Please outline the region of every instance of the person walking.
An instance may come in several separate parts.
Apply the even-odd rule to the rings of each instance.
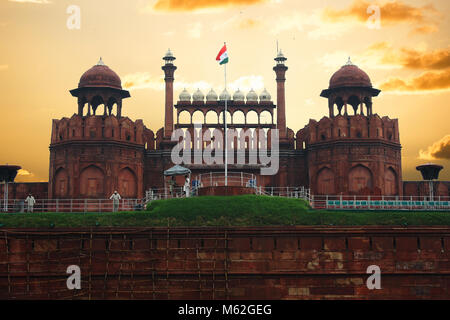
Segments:
[[[111,199],[113,200],[113,212],[117,212],[119,208],[119,201],[121,198],[120,194],[116,191],[114,191],[114,192],[110,198]]]
[[[33,213],[34,206],[36,202],[35,198],[33,197],[31,193],[30,193],[26,199],[25,200],[26,204],[27,202],[27,212],[30,213],[30,212]]]
[[[185,195],[187,198],[190,197],[190,179],[188,175],[186,175],[185,178],[185,183],[183,189],[184,189]]]
[[[175,178],[173,175],[169,181],[169,186],[170,196],[173,197],[174,190],[176,182],[175,183]]]

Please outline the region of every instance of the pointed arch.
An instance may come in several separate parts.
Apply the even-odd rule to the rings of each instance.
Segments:
[[[398,190],[397,175],[395,171],[392,167],[390,167],[385,171],[384,182],[385,187],[384,194],[387,195],[396,195],[398,194]]]
[[[105,187],[104,189],[105,176],[104,172],[98,167],[94,165],[90,165],[83,169],[80,175],[80,196],[86,198],[99,198],[104,197],[104,193]]]
[[[118,191],[120,195],[124,198],[137,198],[137,179],[135,174],[133,170],[128,167],[124,167],[126,168],[121,169],[118,176]]]
[[[318,172],[316,180],[316,184],[317,194],[326,195],[331,195],[336,193],[335,188],[335,176],[333,172],[330,168],[326,167],[324,167]]]
[[[60,198],[58,199],[67,198],[69,194],[69,177],[68,173],[66,169],[62,167],[60,167],[56,172],[53,179],[53,193],[55,198]]]
[[[373,177],[372,173],[369,168],[359,164],[353,167],[349,172],[348,178],[349,180],[349,191],[351,194],[355,194],[359,193],[362,189],[372,189],[373,185]]]

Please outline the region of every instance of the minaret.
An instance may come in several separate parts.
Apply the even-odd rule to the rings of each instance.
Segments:
[[[285,109],[285,74],[288,69],[284,63],[287,59],[280,50],[277,56],[274,60],[276,61],[276,66],[273,68],[276,73],[277,89],[277,127],[279,130],[279,135],[280,139],[287,137],[286,120]]]
[[[177,68],[172,62],[176,59],[172,53],[169,49],[163,59],[165,61],[165,65],[161,68],[164,70],[165,76],[165,116],[164,133],[164,137],[170,139],[172,134],[174,125],[173,114],[173,91],[174,73]]]

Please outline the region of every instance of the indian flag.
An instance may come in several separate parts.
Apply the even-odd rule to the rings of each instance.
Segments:
[[[216,58],[217,62],[218,60],[220,65],[228,63],[229,60],[228,55],[227,48],[225,43],[224,45],[218,54]]]

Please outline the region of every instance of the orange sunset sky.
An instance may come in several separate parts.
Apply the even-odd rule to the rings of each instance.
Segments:
[[[70,96],[69,90],[77,87],[80,76],[102,57],[105,63],[120,75],[124,88],[130,91],[132,97],[124,101],[123,114],[134,120],[143,119],[147,127],[156,131],[164,125],[164,102],[162,57],[169,47],[176,57],[175,100],[185,86],[191,93],[199,87],[206,93],[212,86],[217,93],[223,89],[223,69],[214,59],[226,40],[230,59],[227,69],[230,88],[247,91],[252,87],[259,93],[266,87],[276,102],[276,84],[273,69],[277,42],[287,58],[286,105],[287,125],[296,132],[313,119],[319,120],[328,114],[327,101],[319,96],[322,89],[327,88],[330,77],[351,57],[352,62],[368,73],[374,86],[382,90],[380,96],[374,99],[374,113],[399,119],[404,180],[422,180],[414,166],[429,161],[445,165],[440,178],[450,180],[450,24],[450,1],[442,0],[227,0],[0,0],[0,111],[0,163],[18,164],[24,167],[16,181],[48,181],[49,146],[52,120],[70,116],[77,111],[76,99]],[[68,29],[67,22],[74,13],[67,8],[74,5],[80,9],[80,29]],[[366,9],[374,6],[380,9],[380,27],[375,29],[372,11]]]

